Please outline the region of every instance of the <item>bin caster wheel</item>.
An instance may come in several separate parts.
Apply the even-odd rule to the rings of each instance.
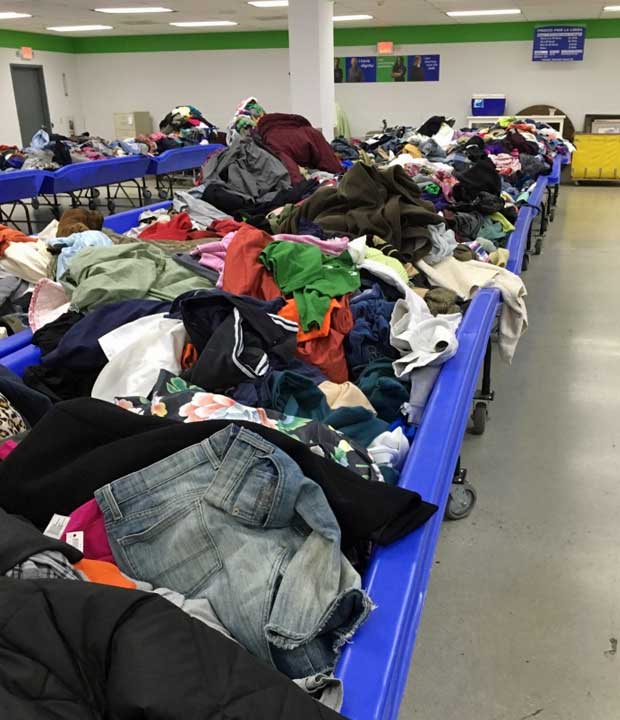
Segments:
[[[473,425],[470,432],[475,435],[480,435],[484,434],[488,415],[487,405],[483,402],[479,402],[475,405],[472,417]]]
[[[96,188],[95,187],[92,191],[92,194],[94,198],[96,198],[100,197],[100,190]]]
[[[159,198],[163,200],[166,200],[168,197],[168,191],[166,190],[159,190],[158,193]]]
[[[89,198],[88,206],[90,210],[96,210],[97,208],[97,204],[95,199],[91,198],[90,200]]]
[[[466,481],[461,483],[453,484],[448,500],[445,513],[445,519],[450,520],[460,520],[469,516],[475,506],[477,495],[474,487]]]
[[[36,210],[39,209],[40,205],[40,203],[38,199],[34,198],[32,198],[31,203],[32,208]]]
[[[143,197],[146,202],[152,198],[152,191],[145,187],[142,191]]]
[[[536,241],[535,246],[535,251],[534,251],[536,255],[540,255],[542,251],[543,241],[543,237],[539,237]]]
[[[111,200],[110,199],[107,203],[107,206],[110,213],[114,213],[115,211],[115,203]]]
[[[530,258],[528,254],[524,254],[522,261],[522,272],[528,271],[527,270],[529,266],[529,262]]]

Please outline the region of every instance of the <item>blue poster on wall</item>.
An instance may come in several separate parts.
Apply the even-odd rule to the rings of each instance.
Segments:
[[[585,38],[586,28],[582,26],[547,26],[535,28],[532,61],[582,61],[584,56]]]
[[[413,82],[430,82],[439,80],[440,62],[440,56],[437,54],[433,55],[412,55],[408,57],[408,75],[407,80]]]
[[[346,82],[376,82],[376,57],[372,56],[366,56],[364,57],[346,57]]]

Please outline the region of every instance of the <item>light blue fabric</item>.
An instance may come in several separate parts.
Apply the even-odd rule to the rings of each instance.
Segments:
[[[121,148],[129,155],[135,155],[146,154],[148,151],[148,147],[144,144],[129,140],[124,140],[119,143]]]
[[[45,149],[50,142],[50,138],[48,133],[44,130],[40,128],[33,136],[30,147],[35,150],[41,150]]]
[[[170,588],[190,598],[207,598],[229,632],[251,652],[294,679],[333,670],[340,649],[371,610],[370,600],[361,588],[361,578],[340,551],[340,528],[320,486],[303,475],[301,469],[286,453],[251,431],[230,424],[208,438],[142,470],[119,479],[97,490],[94,497],[102,511],[113,555],[121,570],[134,578]]]
[[[48,245],[52,248],[62,248],[57,262],[56,279],[59,281],[66,271],[72,258],[79,252],[89,247],[95,247],[108,246],[112,245],[112,241],[107,235],[100,231],[96,230],[90,230],[79,232],[63,238],[57,238],[48,240]]]

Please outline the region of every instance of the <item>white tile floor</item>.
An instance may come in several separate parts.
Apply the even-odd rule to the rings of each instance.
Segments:
[[[614,720],[620,719],[620,650],[615,654],[615,639],[620,637],[620,233],[620,187],[562,187],[556,216],[541,257],[534,257],[524,278],[529,292],[530,330],[521,342],[511,368],[494,363],[494,385],[496,396],[485,436],[466,438],[462,459],[478,492],[478,505],[469,519],[454,523],[444,523],[400,718],[432,720]]]

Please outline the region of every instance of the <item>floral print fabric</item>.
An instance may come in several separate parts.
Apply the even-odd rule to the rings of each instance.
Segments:
[[[382,481],[382,475],[366,450],[347,440],[344,435],[329,426],[314,420],[285,415],[275,411],[245,406],[224,395],[207,392],[166,371],[162,370],[149,398],[141,397],[117,398],[115,402],[120,407],[140,415],[164,417],[186,423],[217,419],[240,420],[257,423],[284,433],[309,446],[312,451],[345,467],[368,480]]]

